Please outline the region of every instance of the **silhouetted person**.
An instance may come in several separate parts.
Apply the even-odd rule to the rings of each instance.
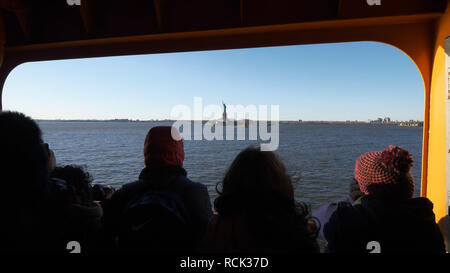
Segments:
[[[370,152],[360,156],[356,163],[354,175],[364,195],[352,204],[345,202],[339,204],[328,222],[324,227],[324,235],[328,243],[328,249],[332,252],[368,252],[368,243],[374,241],[379,243],[381,253],[398,252],[431,252],[444,253],[445,249],[442,236],[436,223],[433,211],[433,204],[426,198],[413,198],[414,188],[414,183],[411,171],[413,160],[409,152],[399,147],[390,147],[382,151]]]
[[[48,250],[49,243],[46,231],[46,224],[42,219],[44,203],[48,186],[49,163],[48,154],[41,138],[41,132],[37,124],[31,119],[20,113],[12,112],[0,112],[0,149],[3,159],[0,165],[0,180],[1,184],[0,213],[2,221],[0,228],[0,251],[37,251]]]
[[[183,142],[177,130],[169,126],[153,127],[148,133],[144,145],[145,168],[141,171],[138,181],[127,184],[113,194],[112,198],[104,202],[104,222],[106,239],[111,245],[116,244],[120,250],[131,250],[154,251],[159,252],[193,250],[198,242],[203,237],[212,214],[210,200],[207,189],[203,184],[193,182],[186,177],[187,173],[183,168],[184,154]]]
[[[308,209],[306,205],[295,202],[293,187],[290,178],[286,173],[285,167],[273,152],[261,151],[256,148],[247,148],[238,155],[231,164],[222,182],[218,184],[218,196],[214,202],[215,208],[218,214],[213,217],[206,237],[204,241],[204,251],[209,252],[229,253],[244,252],[267,252],[271,253],[288,252],[318,252],[319,248],[315,239],[317,233],[309,228],[308,221]]]
[[[65,188],[61,193],[56,193],[54,197],[55,205],[60,208],[59,213],[54,216],[60,218],[60,231],[62,231],[62,240],[66,243],[72,241],[76,241],[80,243],[83,253],[96,251],[98,247],[101,228],[101,218],[103,214],[102,208],[98,202],[94,202],[92,196],[92,178],[89,173],[85,171],[82,167],[76,166],[64,166],[62,167],[56,167],[52,172],[51,177],[60,179],[65,181]]]

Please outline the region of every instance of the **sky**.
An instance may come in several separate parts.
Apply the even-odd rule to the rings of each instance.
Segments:
[[[15,68],[7,78],[3,93],[3,109],[22,112],[36,119],[170,119],[171,110],[179,104],[194,108],[194,97],[201,97],[204,106],[212,104],[221,106],[222,101],[229,105],[279,105],[280,120],[334,120],[338,121],[353,120],[367,121],[382,117],[389,117],[393,120],[423,120],[424,106],[424,90],[422,78],[416,66],[407,55],[392,46],[373,42],[347,43],[274,47],[245,49],[142,55],[25,63]]]

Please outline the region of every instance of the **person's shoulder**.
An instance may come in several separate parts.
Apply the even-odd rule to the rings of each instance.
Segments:
[[[203,184],[202,183],[194,182],[188,178],[186,177],[181,177],[180,179],[182,186],[177,188],[177,192],[179,192],[183,198],[191,200],[196,200],[193,202],[205,202],[209,204],[210,200],[210,199],[207,187]]]
[[[412,205],[420,206],[425,207],[432,210],[434,206],[432,202],[432,201],[425,197],[416,197],[418,198],[413,198],[409,199],[407,203],[411,204]]]
[[[420,197],[416,198],[412,198],[405,201],[401,203],[400,209],[405,212],[405,214],[412,216],[414,218],[419,218],[423,219],[425,218],[434,220],[433,203],[427,198],[423,197]]]
[[[361,198],[354,201],[356,202],[351,203],[346,201],[336,203],[335,213],[334,214],[340,219],[353,219],[355,220],[362,217],[367,214],[367,210],[363,204],[364,200]]]
[[[339,201],[334,204],[335,208],[335,210],[342,211],[352,211],[356,209],[354,208],[360,206],[360,204],[358,203],[353,203],[346,201]]]
[[[119,190],[125,191],[134,189],[140,186],[140,184],[142,184],[139,180],[138,181],[130,182],[123,185],[122,186]]]
[[[142,182],[138,180],[133,182],[127,183],[123,185],[116,191],[115,191],[110,200],[113,201],[117,200],[121,200],[125,198],[129,198],[130,196],[131,195],[135,194],[141,187],[143,183]]]
[[[188,189],[196,189],[200,190],[207,189],[207,188],[204,184],[197,182],[195,182],[190,179],[186,176],[180,176],[178,179],[180,182],[184,184],[184,186]]]

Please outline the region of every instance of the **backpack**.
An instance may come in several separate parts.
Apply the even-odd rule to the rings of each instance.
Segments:
[[[118,237],[118,243],[120,250],[166,252],[182,251],[188,249],[191,243],[189,234],[189,217],[182,198],[179,194],[173,192],[158,190],[147,190],[130,201],[123,211],[123,218],[121,231]]]

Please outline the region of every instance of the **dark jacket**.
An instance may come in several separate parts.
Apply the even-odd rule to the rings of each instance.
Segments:
[[[318,235],[322,238],[325,238],[323,232],[324,227],[328,222],[335,211],[339,203],[343,203],[344,202],[350,204],[354,201],[348,195],[346,198],[340,201],[334,202],[329,203],[322,206],[312,212],[313,220],[319,221],[316,223],[316,227],[319,227]]]
[[[76,241],[80,243],[82,253],[87,253],[97,251],[100,243],[99,238],[101,230],[101,219],[103,215],[102,207],[97,202],[93,202],[88,205],[74,204],[70,207],[66,223],[65,242]]]
[[[113,194],[112,198],[103,203],[104,213],[103,222],[106,239],[106,243],[109,243],[109,247],[113,247],[115,239],[119,232],[124,210],[131,200],[144,193],[152,190],[176,192],[182,198],[185,207],[189,216],[192,233],[191,235],[194,241],[199,242],[206,232],[207,226],[212,214],[210,199],[206,186],[202,184],[193,182],[186,177],[186,172],[183,168],[175,166],[163,166],[165,167],[144,168],[141,173],[138,181],[127,184]]]
[[[445,253],[445,248],[442,235],[435,221],[435,216],[433,212],[433,204],[426,198],[413,198],[400,201],[398,200],[382,200],[367,196],[363,196],[352,204],[345,202],[339,203],[335,211],[328,222],[324,226],[323,234],[328,242],[328,250],[331,252],[351,252],[368,253],[367,244],[372,241],[378,242],[381,248],[381,253],[410,252],[426,252]]]

